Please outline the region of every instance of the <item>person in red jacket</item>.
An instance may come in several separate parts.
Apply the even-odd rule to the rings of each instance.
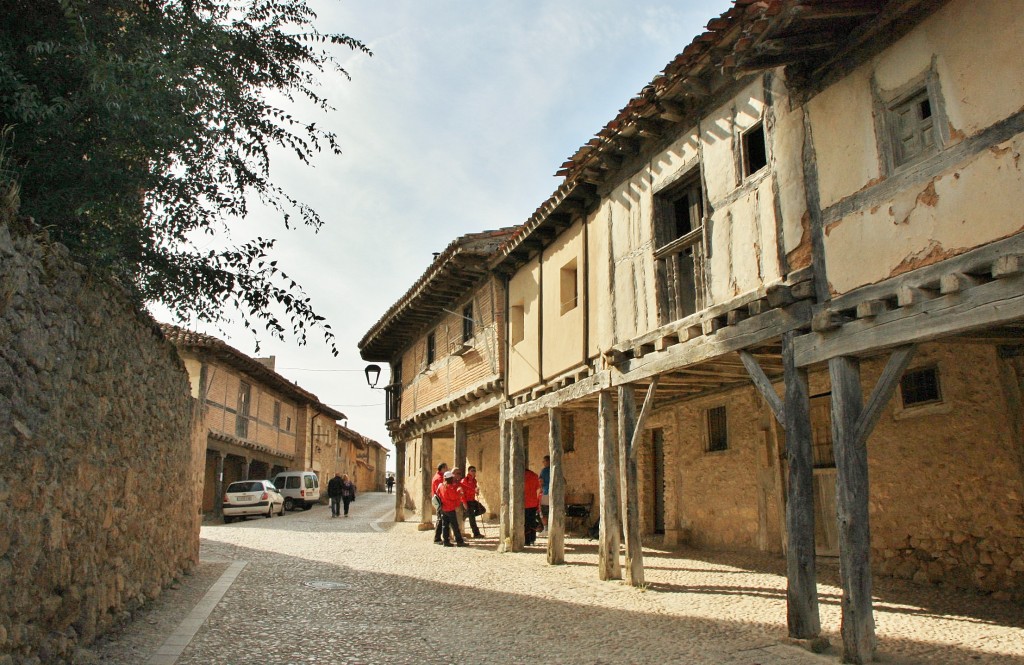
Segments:
[[[444,483],[444,475],[448,468],[447,464],[442,462],[437,467],[437,473],[432,477],[431,492],[432,497],[437,495],[439,487]],[[442,524],[442,517],[441,510],[437,509],[437,520],[434,535],[434,544],[441,544]]]
[[[476,522],[476,516],[482,513],[482,506],[476,499],[477,491],[476,468],[470,465],[467,470],[467,475],[461,480],[461,485],[466,506],[471,530],[474,538],[484,538]]]
[[[443,482],[438,488],[437,494],[441,501],[441,512],[443,523],[443,546],[452,547],[450,532],[454,535],[455,545],[459,547],[466,546],[457,519],[456,510],[463,502],[463,493],[460,485],[456,484],[453,472],[444,472]]]
[[[532,545],[537,538],[537,526],[539,519],[539,511],[541,500],[542,487],[539,475],[527,468],[524,475],[524,497],[525,519],[525,545]]]

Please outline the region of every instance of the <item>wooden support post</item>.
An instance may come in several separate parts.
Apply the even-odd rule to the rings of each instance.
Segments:
[[[499,525],[499,535],[498,552],[509,551],[511,543],[511,511],[509,491],[511,483],[511,466],[510,462],[511,442],[511,421],[506,420],[504,416],[504,408],[502,406],[499,417],[499,474],[500,496]]]
[[[636,457],[630,452],[637,423],[634,385],[630,384],[618,386],[618,446],[621,469],[620,478],[621,508],[625,538],[625,582],[632,586],[642,586],[644,582],[642,543],[640,531],[637,468]]]
[[[405,441],[396,441],[395,476],[395,484],[394,488],[395,496],[395,522],[403,522],[405,519],[405,505],[406,445]]]
[[[511,426],[509,502],[510,510],[510,546],[507,551],[516,552],[522,551],[525,547],[525,504],[524,484],[525,462],[525,446],[523,434],[523,425],[521,421],[513,420]]]
[[[433,522],[435,515],[431,497],[431,483],[436,470],[433,466],[432,436],[424,433],[421,438],[420,455],[421,490],[420,505],[420,530],[429,530],[434,528]]]
[[[454,423],[454,460],[451,468],[460,468],[465,475],[467,464],[467,438],[466,425],[465,421],[459,420]]]
[[[599,391],[598,396],[598,445],[600,518],[598,553],[598,571],[600,580],[621,579],[621,570],[619,556],[620,541],[619,537],[620,525],[617,495],[618,477],[618,469],[615,440],[612,430],[611,394],[607,391]]]
[[[549,505],[547,551],[547,560],[550,565],[564,564],[565,503],[565,481],[562,466],[561,411],[555,408],[548,408],[550,473],[549,486]]]
[[[214,514],[218,517],[222,517],[224,489],[223,475],[224,471],[225,453],[221,451],[216,451],[216,468],[215,485],[214,508]]]
[[[782,425],[786,431],[786,448],[789,472],[786,512],[787,555],[787,623],[790,637],[800,639],[814,639],[820,634],[820,618],[816,585],[812,434],[807,370],[796,367],[793,344],[796,333],[791,331],[782,335],[782,355],[784,367],[785,397]]]
[[[832,423],[833,443],[837,474],[837,489],[836,493],[840,555],[840,572],[843,586],[841,631],[843,642],[843,662],[863,664],[872,661],[876,643],[871,594],[870,555],[870,535],[868,501],[868,475],[866,445],[857,445],[856,434],[863,408],[859,362],[856,358],[840,356],[829,360],[832,395]]]

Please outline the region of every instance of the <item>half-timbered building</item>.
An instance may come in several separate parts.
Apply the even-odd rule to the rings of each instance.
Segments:
[[[561,562],[567,504],[591,495],[600,521],[598,575],[643,585],[643,541],[765,551],[787,557],[789,633],[811,639],[820,632],[815,557],[838,556],[841,567],[844,657],[849,663],[870,661],[875,645],[870,576],[882,574],[1024,597],[1024,188],[1020,159],[1024,136],[1024,61],[1014,55],[1024,30],[1024,15],[1014,3],[900,0],[738,0],[558,171],[564,182],[502,245],[488,266],[506,297],[502,399],[496,409],[502,489],[501,550],[523,549],[522,470],[543,453],[552,455],[552,514],[547,561]]]

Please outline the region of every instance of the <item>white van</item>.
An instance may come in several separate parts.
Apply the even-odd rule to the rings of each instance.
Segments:
[[[309,510],[320,498],[320,487],[317,475],[311,471],[285,471],[276,475],[272,481],[284,498],[284,510],[293,510],[300,507],[305,510]]]

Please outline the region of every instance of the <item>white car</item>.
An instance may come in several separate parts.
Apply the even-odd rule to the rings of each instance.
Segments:
[[[284,498],[270,480],[246,480],[231,483],[225,492],[223,499],[223,517],[224,523],[231,523],[236,517],[255,516],[263,516],[269,518],[275,514],[284,516]]]

